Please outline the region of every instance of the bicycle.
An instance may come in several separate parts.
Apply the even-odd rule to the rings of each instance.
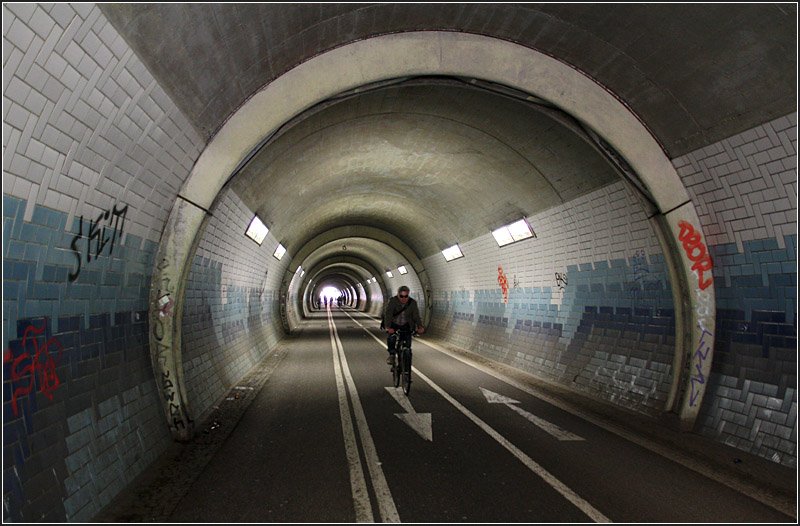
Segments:
[[[391,369],[395,388],[402,384],[403,391],[407,396],[410,394],[411,386],[411,370],[412,360],[411,337],[416,331],[404,330],[397,330],[395,341],[395,353],[393,353],[393,362]]]

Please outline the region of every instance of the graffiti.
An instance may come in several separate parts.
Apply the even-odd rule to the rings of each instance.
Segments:
[[[520,284],[520,282],[516,275],[516,273],[513,278],[513,288],[519,288]]]
[[[645,279],[649,274],[646,252],[643,250],[638,250],[631,259],[631,265],[633,272],[633,281],[629,287],[629,291],[634,301],[638,301],[642,295],[642,289],[646,283]]]
[[[19,386],[13,389],[11,397],[12,410],[15,416],[19,416],[19,410],[17,400],[20,396],[28,396],[37,384],[40,392],[46,396],[49,400],[53,400],[53,393],[61,383],[56,371],[56,366],[63,352],[63,347],[59,341],[53,337],[46,340],[44,344],[40,347],[36,337],[42,335],[45,330],[44,326],[38,329],[33,325],[28,325],[24,332],[22,342],[23,353],[16,357],[11,349],[6,349],[4,356],[4,364],[11,363],[10,378],[12,383],[28,380],[26,385]],[[26,351],[30,342],[33,347],[33,354]],[[56,359],[52,355],[51,350],[57,350]]]
[[[698,319],[698,325],[702,331],[710,333],[706,327],[709,317],[713,316],[715,310],[711,296],[709,293],[700,290],[696,290],[696,299],[697,307],[696,312]]]
[[[557,287],[561,293],[563,292],[568,284],[568,277],[566,272],[562,273],[556,272],[555,275]]]
[[[698,272],[698,284],[701,290],[705,290],[714,281],[711,277],[704,281],[704,273],[712,270],[713,264],[706,246],[702,241],[702,236],[691,224],[685,221],[679,221],[680,232],[678,237],[682,244],[687,257],[694,263],[691,269]]]
[[[504,303],[508,304],[508,281],[506,276],[503,271],[502,266],[498,266],[498,276],[497,281],[501,288],[503,295]]]
[[[171,282],[170,278],[162,274],[160,277],[161,280],[157,294],[155,309],[161,319],[162,318],[172,316],[175,302],[171,295],[175,292]],[[169,266],[166,259],[162,259],[157,268],[160,272]]]
[[[172,309],[174,305],[174,299],[170,298],[169,294],[165,294],[159,298],[158,303],[158,313],[159,317],[164,317],[172,315]]]
[[[700,394],[700,388],[696,385],[704,385],[706,378],[702,371],[702,367],[711,349],[709,343],[705,341],[705,336],[707,335],[713,336],[713,334],[708,331],[699,324],[698,324],[702,330],[702,332],[698,346],[693,356],[697,358],[697,361],[695,365],[696,373],[692,375],[691,380],[690,406],[695,406],[695,405]]]
[[[100,256],[110,241],[109,256],[113,253],[114,247],[117,239],[121,239],[124,229],[125,218],[128,210],[128,205],[118,210],[115,203],[111,209],[101,212],[96,221],[90,219],[86,236],[83,233],[84,216],[80,216],[78,232],[73,238],[70,246],[76,259],[77,269],[73,272],[69,272],[69,282],[75,281],[80,274],[83,260],[81,252],[78,247],[79,240],[86,237],[86,262],[88,263]],[[109,238],[107,235],[106,223],[113,232]],[[95,240],[94,251],[92,251],[92,244]]]
[[[263,299],[264,294],[267,290],[268,283],[269,269],[266,269],[264,277],[260,289],[258,296],[261,301],[263,301],[264,297]]]
[[[633,269],[633,274],[634,282],[638,283],[642,282],[649,273],[649,269],[647,267],[647,259],[646,254],[643,250],[639,250],[634,255],[631,261]]]
[[[154,367],[161,371],[161,390],[164,401],[168,403],[168,412],[171,419],[171,428],[176,429],[186,429],[187,424],[191,425],[193,422],[182,408],[176,387],[172,377],[168,362],[170,346],[164,342],[167,330],[172,330],[170,325],[165,326],[164,319],[172,315],[175,302],[172,296],[175,290],[171,280],[164,271],[169,267],[169,263],[165,257],[156,266],[160,274],[160,281],[153,311],[158,314],[152,317],[152,335],[155,340]]]

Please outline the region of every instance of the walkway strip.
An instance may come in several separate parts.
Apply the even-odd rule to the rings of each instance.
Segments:
[[[338,352],[338,361],[335,357],[335,365],[338,374],[338,368],[341,367],[349,393],[360,437],[381,517],[382,522],[401,522],[379,459],[369,428],[365,414],[354,382],[347,363],[343,348],[336,326],[328,308],[328,318],[332,336],[332,343]]]
[[[480,428],[511,453],[526,466],[589,517],[596,522],[613,522],[542,467],[527,455],[460,403],[412,365],[412,369],[416,375],[427,383],[444,398]],[[360,327],[383,346],[383,342],[374,335],[356,320],[351,317]]]
[[[366,482],[357,447],[354,429],[347,400],[341,369],[337,343],[333,327],[330,311],[328,311],[328,322],[333,353],[334,367],[340,412],[342,423],[342,429],[350,475],[350,481],[356,517],[356,522],[374,522],[373,514]]]

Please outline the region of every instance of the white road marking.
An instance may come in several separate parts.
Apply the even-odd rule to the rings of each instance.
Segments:
[[[620,437],[728,487],[789,516],[797,519],[797,499],[784,498],[765,491],[761,486],[735,478],[730,477],[727,473],[711,468],[705,463],[673,449],[662,445],[619,426],[603,420],[565,401],[556,398],[543,391],[509,377],[502,373],[475,362],[428,340],[420,340],[423,345],[447,355],[550,404]],[[375,322],[380,320],[365,313],[361,314]]]
[[[583,438],[566,430],[515,405],[521,402],[499,394],[484,388],[480,387],[488,403],[503,404],[519,414],[544,431],[561,441],[583,441]]]
[[[595,522],[610,522],[612,521],[556,478],[522,451],[461,404],[416,368],[412,365],[412,371],[429,385],[464,415],[511,453],[535,474],[541,478]],[[365,328],[358,321],[351,317],[358,325],[383,346],[384,343]]]
[[[431,413],[417,413],[407,397],[403,394],[402,389],[393,387],[386,387],[387,392],[399,403],[406,413],[395,413],[395,416],[408,425],[421,436],[424,440],[433,441],[432,430],[432,417]]]
[[[338,353],[342,372],[349,392],[358,430],[371,479],[382,522],[401,522],[383,471],[357,390],[348,366],[341,341],[338,335],[338,331],[329,310],[328,319]]]
[[[334,367],[343,434],[348,464],[350,472],[350,482],[356,516],[356,522],[374,522],[373,514],[365,478],[358,451],[353,424],[351,417],[344,385],[336,340],[334,335],[332,321],[328,313],[328,322],[333,353]]]

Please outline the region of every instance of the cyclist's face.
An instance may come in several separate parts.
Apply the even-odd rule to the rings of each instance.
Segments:
[[[403,291],[398,294],[398,297],[401,303],[403,304],[407,303],[409,298],[409,294],[407,291]]]

